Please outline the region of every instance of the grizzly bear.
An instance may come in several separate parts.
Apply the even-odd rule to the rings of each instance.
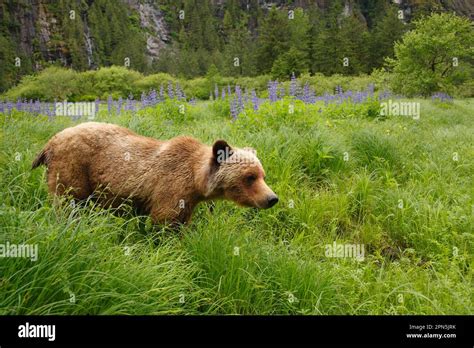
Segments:
[[[92,122],[88,122],[63,130],[52,137],[33,162],[33,169],[44,163],[47,167],[47,183],[51,194],[58,195],[69,194],[80,201],[95,196],[100,205],[117,207],[125,200],[131,201],[132,205],[144,213],[150,215],[154,223],[184,224],[189,222],[194,208],[201,201],[221,198],[230,200],[242,206],[261,208],[270,208],[278,202],[278,198],[265,182],[265,173],[253,149],[249,148],[233,148],[223,140],[216,141],[212,147],[206,145],[191,137],[179,136],[166,141],[162,141],[139,135],[125,128],[113,124]]]

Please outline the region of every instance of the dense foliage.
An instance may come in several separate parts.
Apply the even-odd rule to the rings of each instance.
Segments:
[[[72,68],[79,71],[113,65],[124,65],[125,56],[130,59],[130,68],[144,73],[163,72],[187,78],[205,75],[214,68],[223,76],[253,76],[265,74],[288,79],[292,73],[352,74],[368,73],[383,64],[384,58],[393,56],[393,45],[410,26],[410,19],[431,12],[445,9],[438,1],[423,1],[411,5],[411,15],[400,19],[399,6],[383,1],[354,1],[348,13],[342,0],[321,3],[317,1],[305,3],[302,8],[295,7],[294,1],[276,1],[277,6],[265,7],[259,0],[215,2],[192,0],[160,0],[153,6],[158,15],[164,17],[164,29],[169,35],[157,58],[147,56],[147,31],[137,10],[124,1],[95,0],[91,1],[62,0],[57,2],[41,1],[34,3],[28,0],[7,0],[0,4],[0,92],[19,81],[20,77],[53,64]],[[21,58],[21,66],[14,65],[16,57]],[[343,58],[348,58],[348,66],[343,65]],[[71,10],[76,14],[71,20]]]
[[[429,95],[437,91],[447,91],[454,94],[457,88],[465,82],[469,82],[471,86],[474,75],[474,31],[469,20],[458,17],[452,14],[436,14],[415,22],[415,28],[403,36],[403,41],[395,44],[395,59],[389,59],[393,67],[394,72],[393,85],[395,91],[408,95]]]
[[[51,67],[44,70],[37,75],[24,77],[19,84],[8,91],[0,98],[13,101],[22,100],[39,100],[51,102],[56,99],[74,101],[102,99],[106,99],[110,96],[116,99],[120,97],[125,98],[133,97],[135,99],[139,98],[143,92],[148,93],[154,90],[158,93],[161,88],[167,88],[169,83],[174,86],[179,82],[188,98],[204,99],[215,98],[214,93],[216,86],[220,89],[224,87],[238,85],[242,88],[253,89],[259,92],[264,92],[272,76],[264,75],[252,78],[248,77],[225,77],[209,74],[205,76],[189,80],[176,78],[164,73],[160,73],[144,76],[139,72],[122,67],[112,66],[112,67],[82,72],[76,72],[70,69]],[[305,75],[301,76],[302,83],[312,86],[318,94],[334,92],[339,85],[344,89],[362,90],[375,81],[381,81],[376,86],[380,85],[382,89],[386,87],[380,77],[363,75],[355,77],[336,75],[329,77],[319,74],[313,76]]]

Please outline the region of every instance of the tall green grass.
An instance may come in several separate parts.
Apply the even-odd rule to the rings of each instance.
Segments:
[[[270,210],[241,209],[229,202],[218,201],[212,211],[206,203],[196,209],[192,223],[177,232],[151,226],[149,218],[130,215],[120,217],[89,202],[55,209],[47,192],[44,169],[30,170],[32,159],[54,133],[75,123],[65,118],[49,119],[24,113],[0,115],[2,124],[0,148],[0,243],[38,244],[39,257],[36,262],[21,258],[0,258],[0,314],[462,314],[473,313],[473,161],[473,100],[456,101],[450,106],[421,100],[421,118],[417,121],[403,117],[374,118],[358,115],[349,117],[340,110],[328,108],[318,112],[319,105],[288,115],[285,101],[262,106],[259,116],[248,112],[234,122],[214,104],[203,102],[187,107],[183,116],[170,103],[133,114],[111,115],[101,112],[98,119],[123,125],[141,134],[164,139],[184,134],[196,137],[208,144],[221,137],[236,146],[254,146],[266,171],[268,183],[280,197],[280,202]],[[361,262],[351,258],[329,258],[325,256],[325,246],[334,242],[365,245],[365,259]]]

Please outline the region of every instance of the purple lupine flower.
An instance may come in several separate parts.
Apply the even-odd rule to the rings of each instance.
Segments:
[[[44,111],[46,115],[50,116],[51,110],[52,105],[51,104],[50,102],[45,102],[44,105]]]
[[[178,100],[182,100],[186,98],[184,98],[184,93],[181,88],[178,81],[177,83],[176,81],[176,92],[175,94]]]
[[[177,100],[181,100],[181,90],[178,82],[176,82],[174,93],[174,96],[175,94]]]
[[[121,95],[117,101],[117,114],[120,115],[122,107],[123,101],[123,99]]]
[[[130,103],[130,101],[128,97],[127,97],[124,102],[124,111],[129,111]]]
[[[107,99],[107,106],[108,114],[110,115],[112,113],[113,101],[112,97],[110,94]]]
[[[9,102],[8,100],[7,105],[8,114],[12,114],[11,113],[14,107],[12,102],[10,100]]]
[[[297,92],[297,80],[295,76],[294,71],[291,76],[290,85],[289,94],[291,97],[295,97]]]
[[[175,98],[174,97],[173,86],[171,82],[172,81],[168,81],[168,97],[171,99]]]
[[[148,99],[149,101],[149,105],[153,106],[157,104],[158,102],[157,93],[155,89],[152,89],[149,94]],[[164,92],[163,85],[161,85],[160,90],[160,100],[164,100],[162,93],[164,96]]]
[[[242,94],[241,89],[239,85],[236,85],[235,88],[236,99],[237,105],[237,112],[239,113],[243,111],[244,107],[243,101],[242,98]]]
[[[126,103],[125,110],[129,111],[133,111],[134,107],[133,102],[134,104],[133,95],[131,94],[130,93],[126,100]]]
[[[286,92],[284,87],[285,86],[281,85],[278,90],[278,93],[279,99],[283,99],[285,95]]]
[[[99,112],[100,100],[99,98],[96,98],[95,103],[95,108],[97,114]]]
[[[308,83],[305,83],[303,90],[302,101],[306,103],[310,103],[311,101],[311,94],[310,87]]]
[[[159,97],[160,97],[160,101],[164,101],[165,97],[164,91],[164,87],[162,83],[160,86]],[[156,102],[153,98],[152,101],[153,99],[153,105],[157,103]],[[153,89],[152,93],[154,91]]]
[[[253,107],[255,111],[258,111],[259,107],[259,98],[258,98],[256,93],[254,89],[253,88],[251,92],[252,100]]]
[[[436,92],[438,93],[434,93],[431,98],[432,98],[433,102],[435,100],[437,100],[441,102],[451,102],[453,98],[446,93],[442,92]]]
[[[34,103],[34,112],[35,114],[39,114],[41,110],[41,104],[39,100],[37,99]]]
[[[278,81],[269,81],[268,84],[269,100],[272,102],[274,102],[278,100],[277,92],[278,86]]]
[[[189,100],[189,104],[194,105],[196,105],[196,101],[194,97],[193,97]]]
[[[222,90],[221,96],[222,100],[225,100],[226,94],[225,90],[223,87]]]
[[[219,85],[215,84],[214,95],[215,93],[215,100],[218,100],[219,96],[219,91],[218,86]]]
[[[331,96],[327,93],[325,93],[323,97],[323,99],[326,107],[328,105],[332,98],[332,96]]]
[[[354,103],[357,104],[362,102],[363,100],[363,96],[360,92],[356,92],[354,95],[350,96],[350,100]]]
[[[44,104],[46,105],[45,106],[46,114],[48,117],[49,120],[53,115],[50,103],[48,102]]]
[[[230,85],[227,85],[227,94],[230,98],[231,94],[231,89]]]
[[[3,101],[0,101],[0,113],[4,113],[4,106],[5,106]]]

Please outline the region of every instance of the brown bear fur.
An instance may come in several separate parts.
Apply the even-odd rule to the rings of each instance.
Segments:
[[[125,199],[130,199],[137,208],[150,215],[155,223],[188,223],[195,206],[201,201],[219,198],[229,199],[240,205],[261,208],[269,208],[279,201],[277,197],[264,181],[265,173],[253,150],[231,148],[225,141],[219,140],[211,147],[201,143],[194,138],[182,136],[163,141],[138,135],[125,128],[107,123],[88,122],[64,130],[52,137],[33,163],[33,169],[44,163],[47,167],[47,181],[50,193],[56,195],[70,194],[77,199],[86,199],[94,193],[100,192],[98,200],[105,206],[117,206]]]

